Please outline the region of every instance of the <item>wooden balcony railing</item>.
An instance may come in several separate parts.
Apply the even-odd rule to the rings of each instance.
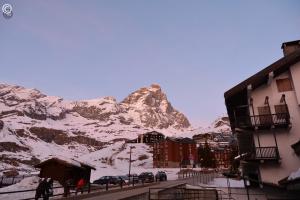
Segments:
[[[275,114],[260,115],[248,116],[236,116],[236,127],[238,128],[251,129],[256,128],[261,129],[273,127],[288,127],[290,123],[290,117],[289,113],[279,113]]]
[[[262,161],[278,161],[280,158],[279,154],[278,147],[274,146],[270,147],[256,147],[254,151],[250,153],[249,152],[249,156],[245,159],[249,160]]]

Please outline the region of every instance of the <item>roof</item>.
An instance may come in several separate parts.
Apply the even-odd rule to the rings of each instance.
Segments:
[[[277,182],[281,185],[286,185],[284,186],[291,184],[299,184],[300,182],[300,177],[293,179],[289,180],[289,177],[286,177],[282,179]]]
[[[282,47],[282,50],[284,46],[289,45],[295,45],[300,44],[300,40],[293,40],[295,41],[291,41],[282,43],[281,49]]]
[[[142,135],[165,135],[161,133],[156,131],[149,131],[151,132],[147,132]]]
[[[187,138],[178,138],[172,137],[168,137],[165,139],[172,141],[180,143],[185,143],[194,144],[195,142],[193,139],[189,138],[185,137]]]
[[[81,162],[73,159],[65,158],[52,157],[52,158],[46,160],[34,166],[37,168],[41,168],[51,162],[56,162],[60,164],[74,167],[81,168],[89,168],[95,170],[96,170],[95,167],[86,163]]]
[[[258,86],[264,83],[264,80],[266,80],[269,74],[269,73],[274,72],[275,76],[280,74],[285,71],[292,65],[299,61],[300,61],[300,49],[299,49],[294,52],[288,55],[283,57],[267,67],[240,83],[224,93],[224,95],[225,99],[226,99],[234,95],[247,88],[248,85]],[[291,41],[294,42],[296,41]],[[285,44],[287,43],[282,43]]]

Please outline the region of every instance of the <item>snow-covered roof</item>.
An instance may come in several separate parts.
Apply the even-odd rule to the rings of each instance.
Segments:
[[[64,157],[52,157],[34,166],[37,168],[40,168],[50,162],[53,161],[64,164],[76,167],[81,167],[79,168],[86,167],[96,170],[95,169],[95,167],[91,165],[84,162],[82,162],[72,159]]]
[[[288,177],[288,181],[294,180],[300,178],[300,168],[296,171],[291,173]]]

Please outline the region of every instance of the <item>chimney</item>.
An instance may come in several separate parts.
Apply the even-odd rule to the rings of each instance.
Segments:
[[[300,49],[300,40],[296,40],[294,41],[286,42],[282,44],[281,49],[282,47],[283,51],[284,56],[288,55],[292,53],[298,49]]]

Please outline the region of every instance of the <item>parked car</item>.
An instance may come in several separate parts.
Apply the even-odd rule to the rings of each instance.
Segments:
[[[142,173],[138,176],[141,181],[144,182],[154,182],[154,174],[151,172],[144,172]]]
[[[109,183],[107,184],[112,184],[117,185],[115,184],[120,184],[121,179],[120,181],[119,177],[113,176],[104,176],[98,179],[93,182],[95,184],[99,184],[103,185]]]
[[[162,181],[167,181],[167,174],[163,171],[158,171],[155,176],[156,181],[159,181],[157,180]]]

